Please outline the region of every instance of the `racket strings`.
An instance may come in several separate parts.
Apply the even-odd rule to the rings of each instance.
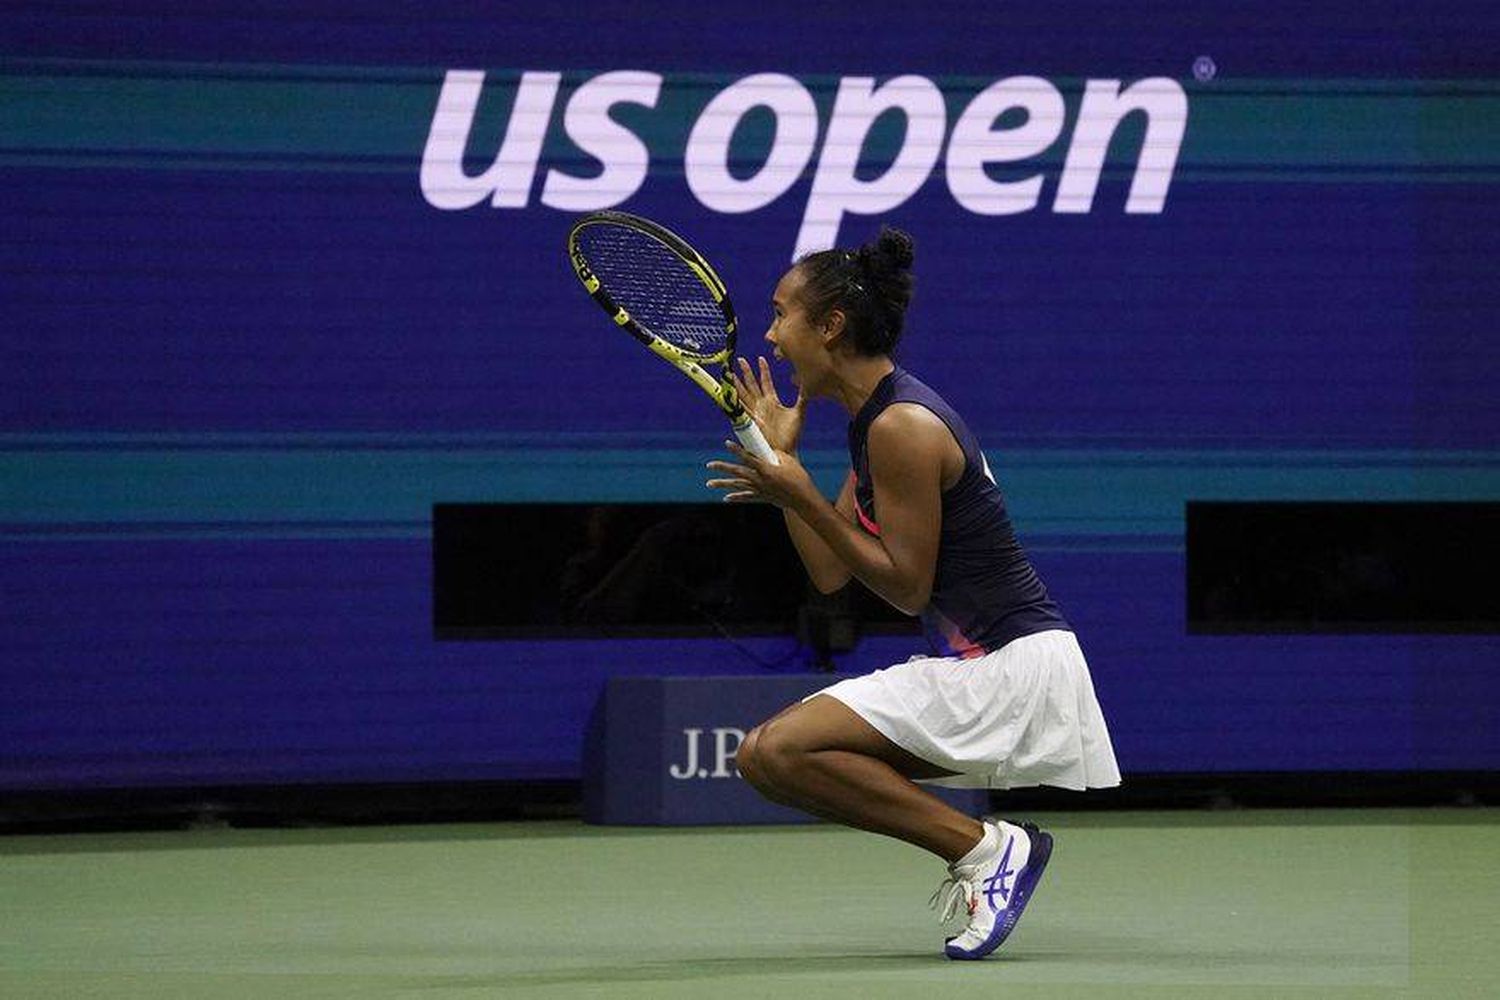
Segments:
[[[713,356],[732,346],[724,312],[695,272],[677,254],[646,234],[620,226],[599,224],[587,227],[578,236],[579,245],[603,287],[616,304],[624,308],[642,328],[685,351],[700,356]]]

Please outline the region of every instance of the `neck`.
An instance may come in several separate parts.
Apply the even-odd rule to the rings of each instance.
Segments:
[[[864,406],[881,380],[895,368],[890,356],[883,355],[871,356],[856,355],[849,358],[832,372],[825,395],[839,403],[852,417]]]

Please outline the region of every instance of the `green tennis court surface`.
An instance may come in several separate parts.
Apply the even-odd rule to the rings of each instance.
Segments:
[[[236,830],[0,837],[0,998],[122,998],[475,997],[930,998],[967,995],[1042,998],[1500,997],[1500,809],[1063,814],[1034,817],[1058,837],[1053,863],[1023,922],[998,955],[982,963],[953,963],[941,957],[942,934],[924,904],[943,873],[937,862],[897,842],[831,827],[661,830],[591,828],[570,822],[308,830]]]

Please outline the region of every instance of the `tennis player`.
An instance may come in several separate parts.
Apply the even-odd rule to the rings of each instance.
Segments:
[[[903,231],[886,229],[859,250],[830,249],[803,257],[778,282],[772,300],[774,319],[764,338],[789,367],[798,396],[785,405],[764,356],[755,371],[742,359],[735,385],[781,461],[771,466],[730,442],[734,460],[709,462],[726,501],[776,504],[815,587],[830,594],[856,578],[891,605],[922,620],[933,653],[828,687],[751,730],[738,751],[737,769],[767,798],[857,828],[898,838],[939,855],[950,867],[932,900],[945,922],[960,912],[967,925],[945,943],[950,959],[981,959],[1005,941],[1032,895],[1050,856],[1051,836],[1032,825],[972,818],[950,807],[916,783],[987,788],[1051,785],[1077,790],[1118,785],[1120,775],[1085,659],[1072,631],[1017,542],[1006,507],[975,436],[943,398],[892,360],[912,291],[913,243]],[[830,505],[796,457],[809,399],[832,399],[847,411],[851,471],[835,502]]]

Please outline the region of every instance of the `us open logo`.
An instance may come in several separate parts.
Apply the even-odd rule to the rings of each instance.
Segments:
[[[1040,157],[1062,139],[1071,116],[1061,88],[1041,76],[1012,76],[997,80],[975,93],[950,126],[944,91],[929,78],[908,73],[879,83],[872,77],[841,77],[825,124],[812,92],[797,79],[778,73],[758,73],[737,80],[712,96],[689,128],[683,146],[682,175],[695,200],[712,211],[728,214],[754,213],[784,195],[810,170],[811,186],[791,257],[836,244],[844,216],[884,214],[907,201],[941,164],[947,187],[956,204],[977,215],[1000,216],[1037,209],[1044,182],[1043,172],[1001,180],[990,171]],[[496,209],[527,208],[557,109],[562,73],[526,70],[518,80],[502,140],[488,169],[469,175],[462,165],[486,82],[484,71],[453,69],[446,73],[424,149],[419,179],[425,201],[439,210],[462,211],[487,202]],[[1116,79],[1088,79],[1076,112],[1050,211],[1065,214],[1091,213],[1111,140],[1127,115],[1144,116],[1144,138],[1135,162],[1124,213],[1162,213],[1190,116],[1186,92],[1174,79],[1154,76],[1128,84]],[[578,85],[562,108],[562,129],[573,145],[600,164],[598,172],[586,177],[548,166],[540,189],[541,204],[560,211],[585,212],[618,206],[639,191],[651,168],[651,153],[643,139],[611,116],[611,110],[627,104],[655,110],[666,82],[660,73],[621,70],[602,73]],[[748,114],[767,110],[776,123],[769,151],[747,177],[730,172],[730,145]],[[874,177],[861,176],[861,154],[878,120],[893,113],[904,121],[904,135],[888,165]]]

